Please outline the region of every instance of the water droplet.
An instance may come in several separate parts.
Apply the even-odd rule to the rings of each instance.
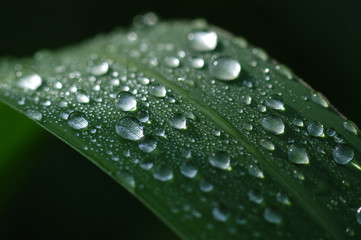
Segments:
[[[169,121],[169,123],[173,128],[180,129],[186,129],[186,118],[183,114],[177,113],[173,115]]]
[[[248,96],[243,96],[241,97],[241,101],[247,105],[250,105],[252,100],[252,98],[251,97],[247,95]]]
[[[294,118],[292,123],[296,126],[301,127],[305,126],[304,125],[303,121],[301,119],[295,118]]]
[[[171,169],[167,167],[163,166],[159,167],[154,171],[153,176],[156,179],[163,182],[168,181],[173,179],[173,173]]]
[[[42,113],[39,112],[39,111],[31,109],[27,110],[25,113],[27,116],[33,120],[37,121],[41,121],[43,116],[42,117]]]
[[[180,166],[180,170],[183,175],[189,178],[193,178],[197,175],[198,171],[197,168],[196,168],[189,162],[185,162]]]
[[[205,180],[203,178],[200,182],[200,187],[201,191],[205,192],[209,192],[213,190],[214,186]]]
[[[228,214],[219,208],[213,208],[212,213],[213,216],[215,220],[222,222],[226,222],[228,218]]]
[[[211,165],[217,168],[224,169],[224,170],[229,168],[230,166],[230,155],[227,153],[223,151],[217,151],[208,158],[209,161]]]
[[[178,58],[170,56],[166,57],[164,59],[166,66],[172,68],[176,68],[180,66],[180,60]]]
[[[35,90],[39,88],[41,86],[42,82],[42,78],[37,74],[30,74],[32,75],[28,75],[21,78],[17,81],[17,86],[24,89]]]
[[[93,75],[97,76],[101,76],[107,74],[109,70],[109,64],[106,62],[104,62],[97,65],[93,65],[90,69],[89,72]]]
[[[354,151],[350,146],[342,144],[340,144],[335,147],[333,151],[333,158],[335,162],[339,164],[344,165],[351,161],[353,159],[354,155]]]
[[[149,91],[151,95],[158,97],[165,97],[166,95],[166,90],[164,86],[160,84],[156,84],[152,86],[151,87]]]
[[[130,140],[138,140],[142,138],[143,136],[143,126],[141,126],[137,120],[131,117],[124,117],[119,120],[116,125],[116,130],[117,134],[121,136],[122,138]]]
[[[117,171],[116,174],[116,178],[119,179],[120,183],[131,189],[134,189],[136,185],[134,177],[129,173],[125,171]]]
[[[195,58],[190,58],[189,61],[191,67],[195,69],[199,69],[203,68],[205,63],[203,59],[199,57]]]
[[[239,75],[241,71],[241,67],[240,63],[236,60],[230,57],[220,57],[213,61],[209,67],[210,74],[220,80],[229,81],[236,79]]]
[[[250,173],[251,175],[256,177],[259,178],[263,179],[264,177],[264,175],[262,171],[258,166],[254,165],[250,165],[248,168],[249,175]]]
[[[76,130],[79,130],[87,128],[88,124],[88,120],[85,118],[84,114],[80,112],[75,111],[71,113],[68,118],[68,122],[69,126]]]
[[[270,151],[276,150],[275,149],[275,144],[274,146],[273,142],[270,141],[265,139],[261,139],[260,142],[259,142],[262,147]]]
[[[142,77],[138,79],[138,82],[143,85],[148,85],[150,81],[149,79],[145,77]]]
[[[255,203],[259,204],[263,202],[263,197],[259,191],[257,190],[250,190],[247,195],[248,195],[250,201],[254,202]]]
[[[287,206],[291,205],[291,203],[288,197],[286,196],[288,195],[283,194],[279,192],[280,193],[277,193],[276,197],[278,202],[283,203],[281,204],[289,205]]]
[[[198,31],[196,32],[188,33],[186,45],[190,50],[200,52],[206,52],[211,51],[215,49],[217,45],[217,35],[215,32],[205,31]]]
[[[358,224],[360,224],[361,226],[361,207],[359,207],[356,212],[356,217]]]
[[[116,108],[122,111],[132,111],[136,110],[137,104],[136,98],[131,93],[127,92],[121,92],[116,96],[115,103],[115,108]]]
[[[149,153],[155,150],[157,146],[157,141],[152,137],[147,137],[149,136],[145,137],[141,143],[139,143],[139,146],[140,150],[146,153]]]
[[[310,135],[316,137],[320,137],[324,135],[324,127],[321,123],[317,122],[313,122],[308,125],[307,130],[309,134]]]
[[[312,94],[311,98],[313,102],[314,102],[324,107],[325,108],[329,107],[329,105],[326,99],[321,93],[317,92],[313,94]]]
[[[309,158],[306,149],[298,145],[291,145],[289,149],[288,150],[288,158],[292,163],[299,164],[309,164]]]
[[[349,132],[355,134],[353,135],[357,135],[358,134],[358,130],[356,125],[350,120],[346,120],[343,124],[344,128]]]
[[[280,96],[276,95],[272,95],[274,96],[271,96],[267,99],[266,104],[268,107],[276,110],[283,110],[281,111],[285,110],[284,105],[284,104],[281,100]]]
[[[89,95],[88,94],[88,93],[83,90],[78,90],[76,94],[76,101],[79,103],[89,103],[90,99]]]
[[[285,127],[284,123],[282,119],[274,116],[266,116],[268,117],[264,117],[261,121],[261,124],[264,129],[276,135],[279,135],[284,133]]]
[[[282,220],[281,216],[274,210],[270,208],[266,208],[264,212],[264,216],[263,214],[265,220],[270,223],[276,224],[280,224]]]

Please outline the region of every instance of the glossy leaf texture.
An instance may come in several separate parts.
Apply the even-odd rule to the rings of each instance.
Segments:
[[[183,239],[349,239],[361,237],[360,134],[358,128],[334,109],[323,95],[311,89],[287,67],[268,57],[264,50],[250,45],[242,37],[235,37],[223,30],[207,24],[204,20],[164,22],[157,22],[155,15],[149,14],[137,19],[130,30],[118,30],[110,34],[100,36],[75,46],[54,51],[41,51],[27,59],[2,59],[0,65],[0,99],[27,115],[83,154],[136,196],[177,233]]]

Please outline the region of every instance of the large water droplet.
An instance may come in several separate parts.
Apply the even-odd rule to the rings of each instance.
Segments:
[[[197,175],[198,171],[197,168],[196,168],[189,162],[185,162],[181,165],[180,169],[181,173],[185,176],[189,178],[193,178]]]
[[[333,151],[333,158],[335,162],[339,164],[344,165],[351,161],[353,159],[354,155],[354,151],[351,147],[347,145],[342,144],[336,146]]]
[[[119,120],[116,125],[116,130],[117,134],[121,136],[122,138],[130,140],[138,140],[142,138],[143,136],[143,128],[135,118],[129,117],[124,117]]]
[[[313,94],[312,94],[311,98],[313,102],[314,102],[324,107],[325,108],[327,108],[329,105],[326,99],[321,93],[317,92]]]
[[[307,130],[309,134],[310,135],[316,137],[320,137],[324,135],[323,133],[324,131],[324,127],[321,123],[317,122],[313,122],[311,123],[307,126]]]
[[[285,110],[284,105],[284,104],[281,100],[280,96],[276,95],[272,95],[274,96],[271,96],[267,99],[266,104],[268,107],[276,110]]]
[[[227,153],[223,151],[217,151],[208,158],[208,159],[212,166],[216,167],[217,168],[224,169],[224,170],[229,168],[230,166],[230,155]]]
[[[157,141],[152,137],[145,137],[141,143],[139,143],[139,146],[140,150],[146,153],[149,153],[155,150],[157,146]]]
[[[166,95],[166,90],[164,86],[160,84],[156,84],[152,86],[151,86],[149,91],[151,95],[158,97],[165,97]]]
[[[186,118],[183,114],[177,113],[173,115],[169,121],[169,123],[173,128],[180,129],[186,129]]]
[[[350,120],[346,120],[343,124],[344,128],[349,132],[354,134],[355,135],[356,135],[358,134],[358,130],[356,125]]]
[[[162,167],[159,167],[154,171],[153,176],[156,179],[163,182],[168,181],[173,179],[173,173],[171,169],[165,166],[160,166]]]
[[[217,35],[215,32],[205,31],[196,31],[198,32],[193,32],[188,34],[186,44],[189,49],[194,51],[201,52],[206,52],[211,51],[215,49],[217,45]]]
[[[79,103],[89,103],[90,99],[90,98],[87,92],[83,90],[78,90],[76,94],[76,101]]]
[[[42,78],[37,74],[30,74],[32,75],[28,75],[21,78],[17,81],[17,86],[24,89],[35,90],[39,88],[42,83]]]
[[[213,61],[209,67],[210,74],[214,77],[220,80],[229,81],[236,79],[239,75],[241,71],[241,67],[240,63],[236,60],[230,57],[220,57]]]
[[[123,111],[132,111],[136,110],[137,104],[136,98],[131,93],[127,92],[121,92],[116,96],[115,103],[115,107],[120,110]]]
[[[88,120],[85,117],[83,113],[75,111],[70,114],[68,118],[68,122],[69,126],[76,130],[79,130],[87,128],[88,124]]]
[[[200,69],[204,67],[204,63],[205,64],[203,59],[199,57],[195,58],[191,58],[189,61],[191,67],[195,69]]]
[[[264,129],[276,135],[280,135],[280,134],[284,133],[285,127],[284,123],[282,119],[274,116],[266,116],[268,117],[264,117],[261,121],[261,124]]]
[[[306,149],[298,145],[291,145],[289,149],[288,150],[288,158],[292,163],[299,164],[309,164],[309,158]]]
[[[90,69],[89,72],[94,75],[97,76],[101,76],[107,74],[109,70],[109,64],[106,62],[104,62],[97,65],[93,65]]]
[[[264,212],[264,216],[263,214],[265,220],[270,223],[276,224],[280,224],[282,220],[281,216],[274,210],[270,208],[266,208]]]

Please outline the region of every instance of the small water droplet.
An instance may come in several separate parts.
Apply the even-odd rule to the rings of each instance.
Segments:
[[[209,192],[213,190],[214,186],[205,180],[203,178],[200,182],[200,187],[201,191],[205,192]]]
[[[163,182],[168,181],[173,179],[173,173],[171,169],[165,166],[160,166],[162,167],[159,167],[154,171],[153,176],[156,179]]]
[[[321,123],[317,122],[313,122],[311,123],[307,126],[307,130],[309,134],[310,135],[316,137],[320,137],[324,135],[324,127]]]
[[[283,194],[279,192],[280,193],[277,193],[276,197],[278,202],[283,203],[281,204],[289,205],[287,206],[291,205],[291,203],[287,195]]]
[[[146,153],[148,153],[152,152],[156,149],[157,145],[157,141],[152,137],[148,137],[148,136],[144,138],[140,144],[139,142],[139,146],[140,150]]]
[[[265,220],[270,223],[276,224],[280,224],[282,220],[282,219],[279,213],[278,213],[274,210],[270,208],[266,208],[264,212],[264,216],[263,214]]]
[[[33,91],[37,89],[41,86],[42,82],[42,78],[37,74],[30,74],[32,75],[28,75],[21,78],[17,81],[17,86],[21,88],[26,89],[33,90]]]
[[[136,110],[137,104],[136,98],[131,93],[127,92],[121,92],[116,96],[115,103],[115,108],[116,108],[122,111],[132,111]]]
[[[317,92],[315,92],[311,97],[312,101],[324,107],[325,108],[329,107],[329,105],[326,99],[321,93]]]
[[[152,86],[151,87],[149,91],[151,95],[158,97],[165,97],[166,95],[166,90],[164,86],[160,84],[156,84]]]
[[[103,62],[97,65],[93,65],[89,70],[89,72],[93,75],[97,76],[101,76],[107,74],[109,70],[109,64],[107,62]]]
[[[359,207],[356,212],[356,217],[357,223],[361,225],[361,207]]]
[[[261,146],[267,150],[271,151],[275,150],[275,145],[270,140],[262,139],[261,139],[259,143],[260,143]]]
[[[351,161],[353,159],[354,155],[354,150],[349,146],[344,144],[340,144],[335,147],[333,151],[333,158],[335,162],[339,164],[344,165]]]
[[[144,135],[143,134],[143,128],[135,118],[129,117],[124,117],[119,120],[116,125],[116,133],[120,136],[125,139],[132,140],[137,140],[141,139]]]
[[[296,126],[301,127],[305,126],[304,125],[303,121],[301,119],[295,118],[294,118],[292,123]]]
[[[189,61],[190,66],[195,69],[199,69],[203,68],[205,63],[203,59],[199,57],[195,57],[197,58],[190,58]]]
[[[264,117],[261,121],[261,124],[264,129],[276,135],[278,135],[283,134],[285,129],[285,125],[282,119],[274,116],[266,116],[268,117]]]
[[[258,190],[250,190],[247,194],[249,198],[249,200],[255,203],[260,204],[263,202],[263,196],[261,194]]]
[[[350,120],[346,120],[343,124],[344,128],[349,132],[355,134],[353,135],[357,135],[358,134],[358,130],[356,125],[355,124],[355,123]]]
[[[219,208],[213,208],[212,213],[213,216],[215,220],[222,222],[226,222],[228,218],[228,214],[226,212]]]
[[[266,104],[269,108],[271,108],[275,110],[283,110],[281,111],[285,110],[284,105],[284,104],[281,99],[280,96],[276,95],[273,95],[271,96],[267,99]]]
[[[165,63],[167,67],[174,68],[176,68],[180,66],[180,60],[178,58],[171,56],[167,56],[169,57],[165,57],[164,60]]]
[[[292,163],[299,164],[309,164],[309,158],[306,149],[298,145],[291,145],[289,149],[288,150],[288,158]]]
[[[90,99],[90,98],[87,92],[83,90],[78,90],[76,93],[76,101],[79,103],[89,103]]]
[[[173,115],[169,121],[169,123],[173,128],[180,129],[186,129],[186,122],[187,122],[186,118],[183,114],[177,113]]]
[[[186,45],[190,50],[200,52],[206,52],[214,50],[216,48],[218,40],[217,39],[217,35],[215,32],[205,31],[196,31],[198,32],[193,32],[188,34],[187,38]]]
[[[180,166],[180,170],[183,175],[189,178],[193,178],[197,175],[198,171],[197,168],[196,168],[189,162],[185,162]]]
[[[138,80],[139,83],[143,85],[148,85],[150,81],[148,78],[144,77],[140,77]]]
[[[246,95],[247,96],[242,96],[241,99],[241,101],[247,105],[250,105],[252,100],[252,98],[250,96]]]
[[[209,67],[210,74],[214,77],[220,80],[228,81],[235,80],[239,75],[241,71],[241,67],[240,63],[236,60],[230,57],[220,57],[213,61]]]
[[[264,177],[264,175],[262,171],[258,166],[254,165],[250,165],[248,168],[249,175],[250,173],[251,175],[256,177],[259,178],[263,179]]]
[[[217,168],[223,169],[225,170],[229,168],[230,166],[230,155],[227,153],[223,151],[217,151],[208,158],[209,161],[211,165]]]
[[[84,129],[88,127],[88,121],[85,117],[83,113],[75,111],[71,113],[68,118],[68,122],[69,126],[76,130],[79,130]]]
[[[33,120],[41,122],[39,121],[41,121],[43,116],[42,117],[42,113],[39,112],[39,111],[31,109],[28,110],[24,113],[30,118]]]
[[[117,171],[116,174],[116,178],[119,179],[120,183],[131,189],[134,189],[136,185],[135,179],[134,178],[129,172],[123,171]]]

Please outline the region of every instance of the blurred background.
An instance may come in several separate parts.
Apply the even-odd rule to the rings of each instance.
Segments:
[[[126,27],[130,25],[135,15],[151,11],[157,13],[161,20],[180,18],[203,18],[237,35],[244,36],[250,43],[263,48],[274,58],[287,65],[299,76],[308,82],[315,89],[325,94],[334,106],[361,127],[360,95],[361,87],[361,1],[329,0],[325,1],[245,0],[231,1],[225,0],[211,1],[184,0],[179,2],[155,0],[102,1],[69,0],[49,1],[31,0],[1,0],[0,5],[0,57],[8,56],[19,57],[30,56],[41,48],[56,49],[70,44],[74,44],[100,33],[106,33],[119,26]],[[75,237],[81,239],[178,239],[175,235],[136,199],[129,194],[99,169],[62,142],[19,114],[0,103],[0,239],[63,239],[69,237]]]

